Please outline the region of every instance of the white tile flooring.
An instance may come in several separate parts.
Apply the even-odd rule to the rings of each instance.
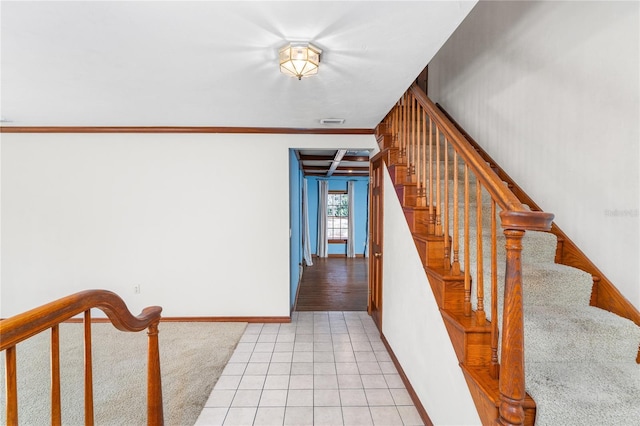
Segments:
[[[380,337],[376,326],[366,312],[293,312],[291,324],[249,324],[237,347],[214,388],[195,425],[297,425],[423,425],[421,419]]]

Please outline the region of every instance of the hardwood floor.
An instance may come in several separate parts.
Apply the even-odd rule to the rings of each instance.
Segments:
[[[296,307],[296,311],[366,311],[368,295],[368,258],[345,258],[313,258],[314,266],[305,267],[300,285]]]

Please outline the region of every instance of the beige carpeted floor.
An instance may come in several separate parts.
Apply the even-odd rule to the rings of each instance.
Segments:
[[[165,425],[191,425],[195,422],[211,391],[244,331],[246,323],[164,322],[159,325],[159,334],[163,388]],[[146,384],[147,338],[146,332],[128,333],[118,331],[110,323],[93,324],[93,363],[95,420],[97,425],[146,425]],[[19,420],[21,425],[41,425],[50,423],[49,360],[50,333],[45,332],[17,346],[19,406]],[[83,344],[81,324],[61,324],[61,350],[63,425],[84,425],[83,408]],[[3,352],[0,370],[0,424],[5,423],[5,377]]]

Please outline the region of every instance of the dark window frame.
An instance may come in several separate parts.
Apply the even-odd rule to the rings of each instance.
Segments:
[[[330,244],[345,244],[348,240],[348,194],[346,190],[328,190],[329,199],[327,201],[327,235],[329,235],[328,242]],[[333,215],[329,213],[336,204],[331,203],[332,195],[341,195],[340,199],[344,199],[344,203],[340,203],[340,205],[336,206],[338,210],[343,209],[347,212],[343,215]],[[340,222],[346,221],[347,226],[346,227],[341,226],[337,228],[331,225],[332,219],[342,219]],[[332,238],[331,235],[335,235],[336,228],[338,231],[346,230],[346,234],[344,237],[336,238]]]

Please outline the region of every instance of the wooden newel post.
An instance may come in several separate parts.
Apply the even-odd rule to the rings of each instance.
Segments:
[[[148,426],[159,426],[164,425],[163,410],[163,404],[161,378],[160,362],[158,338],[158,321],[149,326],[148,331],[148,369],[147,386]]]
[[[521,259],[523,230],[504,229],[504,233],[506,237],[506,267],[504,305],[502,331],[501,369],[499,381],[500,401],[498,425],[523,425],[525,417],[524,410],[525,388],[524,365],[524,329],[523,306],[522,271]]]

